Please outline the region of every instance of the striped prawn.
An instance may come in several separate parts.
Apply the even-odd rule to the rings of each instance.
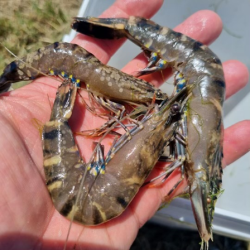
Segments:
[[[55,207],[63,216],[86,225],[97,225],[103,223],[120,215],[126,208],[132,200],[140,188],[158,160],[165,145],[172,139],[179,124],[179,116],[182,101],[186,98],[186,90],[183,90],[170,100],[166,100],[160,105],[155,105],[151,112],[146,112],[141,121],[143,128],[136,126],[116,140],[115,140],[104,160],[101,148],[101,139],[97,145],[94,154],[89,163],[85,164],[81,158],[79,150],[74,138],[71,130],[68,124],[68,120],[71,116],[76,96],[77,85],[69,81],[63,83],[58,89],[52,111],[50,120],[44,126],[42,139],[43,143],[44,167],[47,186]],[[171,172],[179,166],[173,163],[167,172]],[[100,171],[94,175],[92,170],[97,168]],[[105,173],[100,173],[104,166]],[[135,115],[136,110],[131,113]],[[141,109],[145,109],[144,105]]]
[[[169,28],[161,26],[149,20],[140,17],[120,18],[75,18],[72,28],[81,33],[102,39],[117,39],[125,37],[141,47],[148,57],[149,62],[146,68],[141,70],[138,75],[143,75],[170,67],[181,75],[182,83],[187,86],[193,86],[192,90],[183,111],[183,128],[182,133],[185,138],[185,153],[183,159],[183,172],[187,176],[188,188],[187,192],[190,196],[193,212],[202,242],[202,247],[208,248],[208,242],[212,236],[212,223],[215,204],[217,197],[220,192],[221,179],[222,175],[222,160],[223,154],[222,143],[223,135],[222,106],[224,101],[225,91],[225,81],[221,61],[207,46],[180,33],[174,31]]]
[[[12,62],[5,68],[3,73],[0,78],[0,91],[3,92],[8,89],[11,83],[35,79],[43,74],[56,75],[63,77],[65,79],[70,78],[72,82],[81,83],[85,83],[87,90],[99,96],[104,96],[113,100],[126,101],[140,103],[150,102],[154,96],[158,100],[163,100],[167,97],[159,89],[155,89],[152,85],[143,80],[135,78],[114,68],[108,66],[101,63],[95,56],[76,44],[55,42],[30,54],[23,58]]]
[[[163,92],[142,79],[138,79],[109,66],[102,64],[95,56],[76,44],[55,42],[30,54],[23,58],[12,62],[6,66],[3,73],[0,77],[0,93],[6,91],[12,83],[21,81],[32,80],[44,75],[49,75],[58,76],[63,79],[68,79],[79,86],[84,87],[91,94],[92,98],[98,105],[115,114],[118,118],[123,115],[125,111],[125,107],[116,102],[138,104],[142,104],[150,103],[154,100],[161,101],[168,97]],[[94,136],[103,133],[108,125],[113,123],[108,121],[107,124],[98,129],[90,131],[86,131],[88,135]]]
[[[65,79],[69,78],[73,82],[85,84],[87,89],[95,95],[109,98],[113,100],[126,101],[140,103],[150,102],[154,96],[158,100],[163,100],[167,97],[160,90],[155,88],[144,80],[137,79],[116,69],[103,64],[92,54],[76,44],[55,42],[55,43],[39,49],[38,51],[34,52],[19,60],[14,61],[7,65],[3,73],[0,78],[0,92],[6,91],[9,87],[11,83],[28,80],[33,80],[45,74],[60,76]]]

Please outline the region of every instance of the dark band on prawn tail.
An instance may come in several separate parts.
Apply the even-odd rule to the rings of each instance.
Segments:
[[[18,66],[16,62],[14,61],[11,63],[5,68],[3,73],[1,77],[0,78],[0,93],[2,93],[8,91],[9,87],[10,87],[12,82],[21,81],[23,77],[19,75],[20,71],[18,73]]]
[[[123,33],[123,29],[119,30],[115,30],[115,29],[108,27],[113,24],[113,19],[106,18],[105,22],[107,25],[107,27],[103,26],[92,25],[88,23],[79,22],[81,21],[81,18],[79,18],[75,17],[74,19],[73,17],[73,22],[71,25],[72,29],[76,30],[78,32],[91,36],[102,39],[118,39],[126,36]],[[124,25],[125,25],[127,21],[125,18],[124,21]]]

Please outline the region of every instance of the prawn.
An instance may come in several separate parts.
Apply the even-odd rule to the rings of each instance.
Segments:
[[[115,114],[116,116],[99,128],[82,132],[79,132],[79,134],[90,136],[97,136],[102,134],[113,122],[117,118],[122,117],[125,111],[125,107],[117,102],[125,102],[135,104],[150,103],[153,101],[159,101],[163,100],[168,96],[159,89],[157,89],[147,82],[122,72],[116,69],[103,64],[92,54],[76,44],[55,42],[30,54],[23,58],[12,62],[6,66],[3,73],[0,77],[0,93],[7,91],[11,83],[28,80],[32,80],[44,75],[51,75],[58,76],[66,80],[68,79],[79,86],[84,83],[89,94],[90,99],[106,110]],[[95,108],[86,106],[89,110],[96,114]]]
[[[43,142],[44,166],[47,186],[56,209],[64,216],[86,225],[97,225],[105,222],[118,216],[125,210],[136,194],[153,168],[161,154],[164,147],[173,136],[178,125],[178,114],[181,109],[180,104],[184,95],[183,91],[179,93],[170,100],[164,102],[161,106],[156,105],[151,113],[147,112],[141,121],[143,128],[137,127],[132,128],[129,134],[126,133],[113,143],[105,159],[103,158],[100,140],[96,147],[97,154],[86,165],[81,158],[78,147],[75,141],[71,130],[68,124],[68,120],[72,114],[77,88],[76,84],[71,82],[64,83],[59,87],[53,107],[50,121],[44,124],[42,140]],[[94,174],[91,170],[98,168],[99,172]],[[101,170],[104,166],[105,170],[105,174],[101,174]],[[170,170],[177,167],[175,163]]]
[[[225,81],[221,61],[207,46],[183,34],[174,31],[169,28],[160,26],[152,21],[144,18],[131,16],[130,18],[96,18],[92,17],[82,18],[75,18],[72,24],[72,28],[81,33],[101,39],[117,39],[125,37],[141,47],[148,58],[149,62],[146,68],[139,71],[138,76],[164,69],[170,67],[181,74],[182,82],[184,81],[186,86],[194,86],[186,103],[183,111],[184,119],[183,126],[186,133],[184,169],[188,182],[188,192],[190,196],[193,211],[200,236],[202,240],[202,250],[205,241],[205,247],[208,248],[208,242],[212,235],[212,223],[215,204],[217,197],[220,192],[220,188],[222,180],[222,164],[223,150],[222,146],[223,132],[222,107],[225,96]]]
[[[136,103],[141,103],[150,102],[154,97],[158,100],[163,100],[167,97],[160,90],[155,88],[150,84],[144,80],[135,78],[114,68],[108,66],[101,63],[95,56],[76,44],[55,42],[55,43],[39,49],[39,50],[28,55],[20,60],[13,61],[5,68],[3,73],[0,78],[0,92],[3,92],[7,90],[11,83],[28,80],[34,80],[42,74],[47,74],[60,76],[65,79],[69,79],[74,83],[85,83],[86,87],[89,91],[97,96],[105,97],[114,100],[135,102]]]

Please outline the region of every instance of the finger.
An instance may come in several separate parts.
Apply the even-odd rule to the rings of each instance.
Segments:
[[[250,151],[250,140],[249,142],[250,135],[250,120],[245,120],[233,125],[225,130],[224,137],[223,149],[224,153],[225,164],[228,165],[235,161],[245,154]]]
[[[156,211],[162,204],[162,203],[166,201],[169,202],[169,200],[166,200],[168,194],[181,178],[181,171],[177,171],[179,172],[174,173],[164,182],[161,185],[153,187],[146,186],[142,187],[132,202],[130,206],[130,209],[132,209],[135,216],[136,216],[138,223],[140,227],[154,215]],[[181,194],[186,188],[188,184],[187,183],[186,179],[184,179],[180,184],[176,190],[171,194],[171,197],[173,197]]]
[[[226,88],[226,98],[228,98],[237,92],[241,89],[247,84],[249,79],[249,75],[248,68],[242,63],[236,60],[231,60],[223,63],[223,68],[225,76]]]
[[[223,27],[221,19],[215,12],[208,10],[202,10],[195,13],[188,18],[182,23],[175,28],[174,29],[175,31],[180,32],[188,36],[205,44],[210,44],[215,40],[217,39],[221,32]]]
[[[220,34],[222,30],[222,23],[220,17],[216,13],[207,10],[203,10],[195,13],[187,19],[181,24],[177,26],[174,30],[180,32],[205,44],[209,44],[215,40]],[[147,59],[143,53],[139,54],[134,60],[127,64],[123,69],[123,71],[130,74],[140,70],[146,67],[147,63]],[[149,82],[150,82],[156,86],[158,86],[171,74],[170,69],[163,72],[164,73],[158,72],[142,77]]]
[[[162,0],[149,1],[147,0],[118,0],[100,16],[102,17],[127,17],[135,15],[144,17],[149,18],[157,12],[161,6],[163,2]],[[122,44],[126,39],[116,40],[102,40],[93,38],[80,34],[79,34],[73,39],[72,43],[75,43],[83,47],[87,50],[92,53],[100,60],[104,63],[107,63],[110,58]]]

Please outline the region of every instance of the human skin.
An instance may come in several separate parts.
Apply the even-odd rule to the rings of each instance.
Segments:
[[[0,250],[11,249],[62,249],[66,238],[69,225],[69,221],[56,211],[49,196],[45,183],[43,168],[42,146],[38,129],[34,124],[34,117],[43,123],[49,120],[51,108],[59,82],[49,78],[43,77],[26,86],[0,96],[0,143],[1,147],[0,154],[0,212]],[[70,234],[68,245],[69,250],[76,244],[76,249],[129,249],[135,238],[139,229],[147,220],[151,218],[160,205],[164,197],[173,186],[180,176],[176,175],[167,182],[160,186],[151,188],[143,187],[123,214],[116,218],[102,225],[94,227],[86,227],[73,223]],[[221,34],[222,26],[220,18],[214,13],[210,11],[198,11],[174,29],[206,44],[212,43]],[[250,142],[244,138],[250,138],[250,121],[246,120],[235,124],[224,131],[224,159],[228,165],[249,151],[250,147]],[[150,18],[161,6],[162,0],[149,1],[145,0],[119,0],[102,14],[102,17],[126,17],[134,15]],[[108,41],[98,40],[79,34],[72,42],[78,44],[92,53],[105,64],[124,41]],[[246,85],[248,81],[248,72],[246,66],[234,59],[223,63],[227,89],[226,94],[227,99]],[[104,122],[100,118],[92,116],[83,110],[80,98],[78,98],[70,124],[74,132],[84,129],[90,129],[93,124],[97,126]],[[131,73],[146,66],[147,62],[143,54],[140,54],[123,69],[126,73]],[[81,151],[86,159],[91,150],[91,140],[80,137],[76,138]],[[143,78],[158,86],[163,83],[164,80],[159,72]]]

